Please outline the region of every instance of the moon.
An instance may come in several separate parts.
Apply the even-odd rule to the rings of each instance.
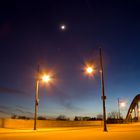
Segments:
[[[66,26],[67,25],[63,24],[60,26],[61,30],[64,30],[62,31],[66,30]]]

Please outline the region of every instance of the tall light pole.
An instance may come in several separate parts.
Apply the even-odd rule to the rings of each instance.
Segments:
[[[47,82],[47,84],[50,80],[50,76],[48,75],[43,75],[41,78],[40,75],[39,67],[38,65],[37,76],[35,82],[35,106],[34,119],[34,130],[38,129],[37,128],[37,120],[38,106],[39,101],[38,98],[38,92],[39,82],[42,81]]]
[[[118,119],[120,119],[120,99],[118,97]]]
[[[35,107],[34,120],[34,130],[36,130],[36,123],[37,119],[38,105],[38,89],[39,81],[40,80],[36,79],[35,88]]]
[[[102,55],[101,48],[99,49],[100,63],[100,69],[101,83],[101,89],[102,93],[101,98],[103,102],[103,118],[104,126],[103,124],[104,128],[104,129],[102,130],[107,131],[106,118],[106,111],[105,102],[106,98],[104,88],[104,74],[103,76],[104,72],[103,74],[103,68]],[[87,75],[88,74],[90,76],[94,74],[95,73],[95,69],[93,65],[89,64],[91,65],[87,65],[85,69]]]
[[[122,118],[121,117],[121,112],[120,112],[122,107],[125,107],[126,105],[127,104],[123,101],[119,99],[121,98],[118,98],[118,119]]]
[[[38,98],[38,91],[39,79],[40,81],[39,76],[39,64],[37,70],[37,75],[35,81],[35,106],[34,119],[34,130],[36,130],[36,123],[37,119],[38,107],[38,101],[39,103]]]
[[[101,97],[103,104],[103,118],[104,126],[103,130],[106,131],[107,131],[106,120],[106,112],[105,101],[106,99],[104,87],[104,76],[103,67],[102,56],[102,52],[100,47],[99,51],[100,57],[100,70],[101,82],[102,96]]]

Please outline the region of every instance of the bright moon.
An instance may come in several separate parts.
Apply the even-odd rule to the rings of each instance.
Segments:
[[[66,26],[65,25],[61,25],[61,29],[64,30],[66,29]]]

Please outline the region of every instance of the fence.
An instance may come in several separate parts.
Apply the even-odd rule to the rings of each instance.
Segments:
[[[102,125],[102,121],[64,121],[48,120],[37,120],[37,128],[43,128],[58,127],[76,127],[91,126],[100,126]],[[12,119],[0,119],[0,127],[3,128],[11,128],[20,129],[29,128],[33,128],[34,122],[34,120],[28,120]]]

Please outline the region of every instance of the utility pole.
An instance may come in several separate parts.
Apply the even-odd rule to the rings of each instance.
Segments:
[[[37,75],[37,76],[35,80],[35,107],[34,120],[34,130],[36,130],[37,123],[37,119],[38,107],[38,92],[39,78],[39,66],[38,64]]]
[[[105,102],[106,98],[104,88],[104,76],[103,73],[104,75],[103,70],[102,55],[102,52],[100,47],[99,51],[100,57],[100,70],[101,82],[102,96],[101,97],[103,104],[103,115],[104,129],[102,130],[107,131],[106,120],[106,111]]]
[[[118,119],[120,119],[120,99],[118,97]]]

